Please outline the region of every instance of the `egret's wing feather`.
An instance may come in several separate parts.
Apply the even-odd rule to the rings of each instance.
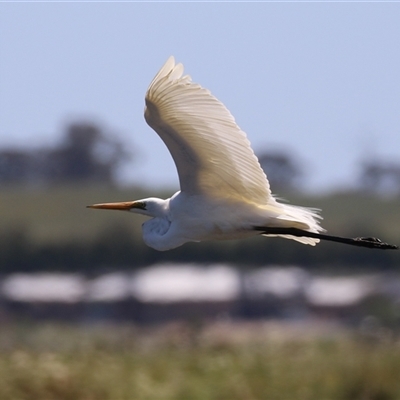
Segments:
[[[151,83],[146,95],[146,104],[145,117],[147,122],[159,135],[167,146],[175,162],[178,172],[182,191],[191,194],[210,193],[214,196],[229,197],[239,197],[260,204],[265,204],[271,196],[269,184],[244,132],[237,125],[233,117],[224,105],[219,101],[207,90],[192,82],[189,76],[182,76],[184,67],[180,64],[175,65],[174,58],[170,57]]]

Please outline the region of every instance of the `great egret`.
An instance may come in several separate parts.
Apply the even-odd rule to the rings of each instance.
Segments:
[[[174,160],[178,172],[181,190],[168,199],[149,198],[135,201],[95,204],[87,207],[98,209],[123,210],[152,217],[142,225],[143,239],[148,246],[161,251],[172,249],[191,241],[235,239],[258,235],[279,236],[313,246],[323,239],[361,246],[387,249],[396,247],[374,238],[343,238],[322,234],[317,210],[279,203],[272,195],[267,178],[256,157],[245,134],[238,126],[227,108],[207,90],[192,82],[188,75],[183,76],[183,64],[175,64],[174,58],[170,57],[152,81],[146,94],[145,120],[157,132],[168,148]]]

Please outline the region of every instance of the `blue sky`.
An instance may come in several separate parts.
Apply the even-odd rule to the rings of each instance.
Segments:
[[[122,180],[154,187],[179,185],[171,157],[159,138],[146,124],[143,117],[144,97],[148,84],[169,55],[174,55],[194,81],[211,90],[230,110],[251,141],[256,152],[270,149],[287,150],[304,164],[307,189],[326,190],[352,184],[357,176],[359,162],[364,159],[400,160],[400,3],[94,3],[0,3],[0,146],[36,147],[56,144],[61,130],[69,120],[92,119],[117,132],[128,148],[136,150],[137,158],[122,171]]]

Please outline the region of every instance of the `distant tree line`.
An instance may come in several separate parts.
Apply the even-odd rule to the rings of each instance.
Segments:
[[[100,127],[92,123],[79,122],[70,124],[66,129],[61,143],[57,147],[28,150],[23,150],[16,148],[0,150],[0,184],[4,185],[17,184],[33,184],[42,183],[46,184],[100,182],[105,184],[114,182],[117,168],[129,155],[118,140],[112,138]]]
[[[356,182],[352,191],[359,191],[365,193],[381,195],[383,194],[400,195],[400,162],[389,162],[385,160],[376,159],[366,162],[362,162],[360,166],[361,170]],[[271,152],[263,152],[259,154],[259,160],[262,167],[268,177],[271,187],[275,193],[280,193],[287,191],[299,190],[299,185],[304,174],[300,163],[291,155],[285,152],[277,151]]]
[[[66,127],[59,145],[52,148],[31,149],[25,150],[17,148],[0,149],[0,185],[50,184],[77,183],[111,184],[115,183],[117,176],[117,169],[131,156],[125,149],[123,144],[102,127],[92,122],[73,122]],[[302,165],[293,155],[285,151],[260,151],[258,155],[261,166],[266,173],[274,193],[282,193],[299,190],[304,176]],[[378,159],[361,164],[361,172],[354,188],[363,192],[400,194],[400,163],[389,163]]]

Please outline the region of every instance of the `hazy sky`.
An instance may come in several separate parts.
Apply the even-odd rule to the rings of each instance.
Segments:
[[[174,55],[194,81],[211,90],[230,110],[251,141],[256,152],[269,149],[287,149],[304,163],[308,187],[317,190],[351,184],[357,175],[360,160],[372,157],[400,161],[400,3],[95,3],[0,3],[0,146],[18,146],[35,147],[57,143],[62,128],[69,120],[92,119],[117,132],[129,148],[138,150],[138,158],[122,173],[125,180],[152,186],[178,185],[175,169],[170,155],[159,138],[146,124],[143,117],[144,95],[152,78],[170,55]]]

